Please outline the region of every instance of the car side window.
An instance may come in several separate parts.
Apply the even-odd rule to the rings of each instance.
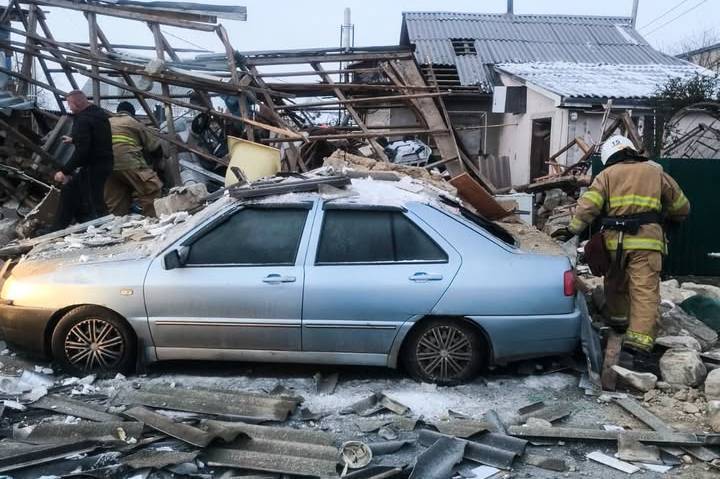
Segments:
[[[430,237],[400,211],[354,210],[331,209],[325,211],[315,264],[361,263],[424,262],[447,262],[448,256]]]
[[[205,233],[191,244],[186,265],[294,265],[308,211],[304,209],[282,208],[245,208],[233,214],[225,221]]]

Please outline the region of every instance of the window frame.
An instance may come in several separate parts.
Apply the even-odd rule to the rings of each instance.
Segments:
[[[396,206],[350,204],[324,203],[322,217],[320,221],[319,230],[315,247],[315,253],[313,261],[313,266],[345,266],[392,265],[435,264],[449,264],[451,256],[431,234],[423,228],[407,214],[407,208]],[[445,256],[445,260],[413,260],[391,261],[337,262],[320,262],[318,261],[326,217],[325,210],[356,211],[367,211],[399,213],[412,223],[411,224],[431,241]]]
[[[233,263],[211,264],[194,264],[186,263],[182,268],[216,268],[239,267],[288,267],[297,265],[300,249],[303,242],[303,237],[307,234],[308,226],[308,220],[312,218],[311,214],[313,206],[313,202],[303,202],[301,203],[272,203],[242,204],[232,208],[218,216],[212,219],[207,223],[181,241],[180,246],[186,247],[191,250],[193,244],[212,231],[229,221],[235,214],[239,214],[242,210],[251,209],[288,209],[303,210],[307,211],[304,224],[300,232],[294,254],[294,260],[290,263]]]

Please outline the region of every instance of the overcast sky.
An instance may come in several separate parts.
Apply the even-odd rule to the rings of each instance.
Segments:
[[[355,28],[355,45],[360,46],[398,44],[402,11],[443,11],[501,13],[505,11],[507,0],[305,0],[247,0],[243,1],[207,0],[207,4],[246,5],[248,12],[248,22],[221,20],[228,30],[233,44],[239,50],[287,49],[311,47],[330,47],[339,45],[339,31],[345,7],[350,7]],[[640,0],[637,25],[641,33],[657,48],[675,51],[682,40],[715,29],[720,13],[720,0]],[[524,14],[537,13],[630,16],[633,0],[515,0],[515,13]],[[113,42],[153,44],[147,29],[139,23],[99,16],[99,23]],[[51,28],[59,39],[73,41],[87,41],[86,22],[78,13],[48,9],[52,12],[48,17]],[[213,51],[223,51],[214,34],[193,32],[164,27],[173,45],[189,47],[194,44]],[[172,33],[184,39],[173,38]],[[656,18],[674,8],[661,18]]]

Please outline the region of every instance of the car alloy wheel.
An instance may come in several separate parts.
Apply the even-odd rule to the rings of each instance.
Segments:
[[[70,364],[77,369],[90,372],[97,369],[108,370],[113,370],[117,368],[124,356],[126,345],[121,332],[110,322],[97,318],[89,318],[75,324],[66,334],[64,344],[65,356]]]
[[[473,356],[473,344],[471,338],[462,330],[452,326],[442,325],[427,330],[417,341],[415,355],[420,370],[426,377],[433,378],[442,382],[451,382],[463,376],[466,370],[472,366]]]

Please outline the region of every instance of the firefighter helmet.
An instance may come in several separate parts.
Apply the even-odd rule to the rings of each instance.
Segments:
[[[624,136],[620,135],[614,135],[606,140],[602,145],[601,150],[601,160],[604,166],[606,165],[610,157],[619,152],[625,149],[630,149],[635,152],[638,152],[631,140]]]

